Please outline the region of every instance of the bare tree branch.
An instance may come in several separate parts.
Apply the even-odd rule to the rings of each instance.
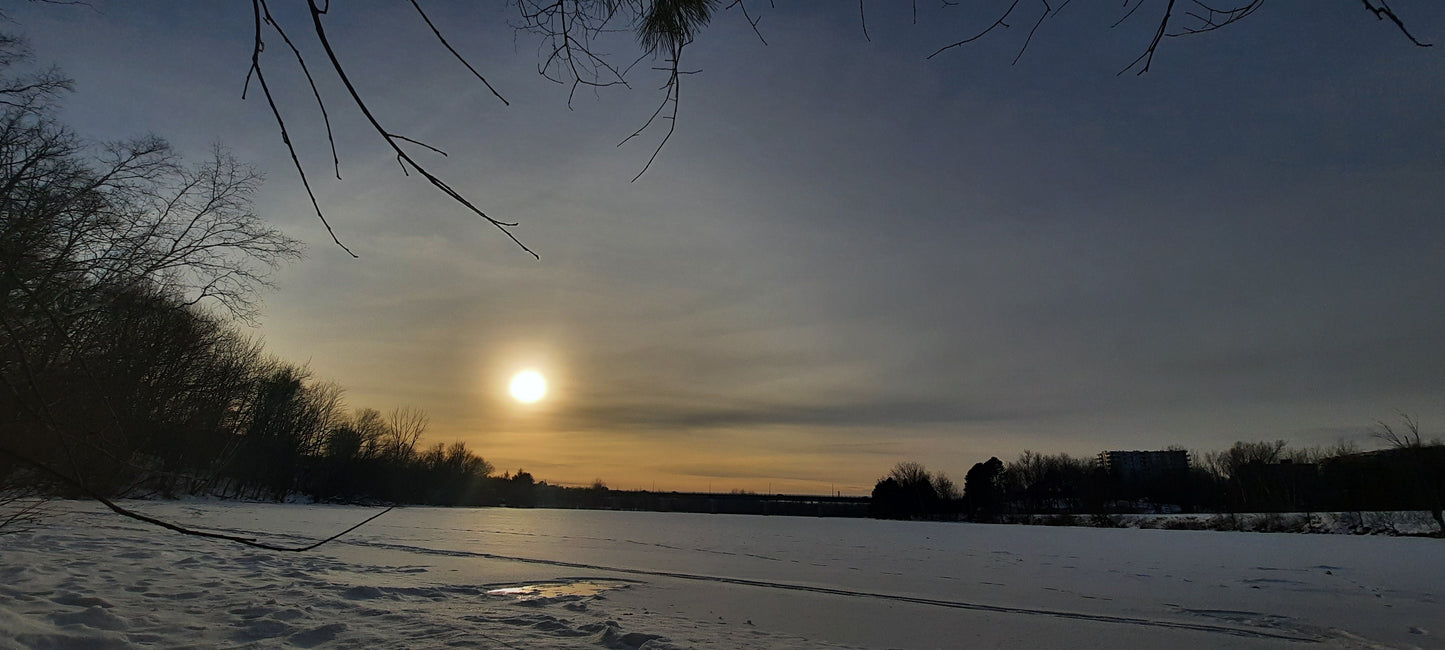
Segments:
[[[1177,0],[1168,0],[1166,7],[1149,44],[1140,55],[1116,75],[1121,75],[1143,62],[1136,75],[1141,75],[1148,72],[1159,43],[1166,34],[1167,27]]]
[[[335,243],[353,257],[358,257],[338,237],[320,206],[263,71],[261,57],[264,50],[263,25],[274,29],[291,50],[312,88],[314,97],[321,108],[336,171],[339,179],[339,158],[336,154],[334,138],[330,128],[329,116],[306,61],[279,23],[273,17],[265,0],[253,0],[254,32],[252,63],[247,75],[247,87],[253,75],[260,85],[279,128],[291,159],[316,214]],[[308,0],[313,25],[319,41],[326,52],[332,68],[342,82],[354,102],[376,131],[392,148],[405,173],[415,170],[435,188],[500,230],[522,249],[536,257],[535,253],[507,229],[518,224],[494,219],[413,159],[398,145],[399,141],[415,144],[445,155],[439,148],[394,133],[382,127],[353,85],[328,41],[321,16],[329,10],[329,2],[322,4]],[[453,48],[416,0],[411,0],[412,6],[446,49],[461,62],[503,103],[508,103],[485,78]]]
[[[399,138],[383,127],[358,92],[337,56],[328,38],[322,19],[328,7],[319,6],[316,0],[307,0],[316,35],[334,70],[358,108],[376,131],[406,165],[423,176],[431,185],[495,227],[525,251],[537,258],[538,254],[520,241],[509,229],[518,225],[513,222],[505,222],[492,218],[443,181],[417,162],[398,145]]]
[[[864,0],[859,0],[859,16],[863,34],[867,41],[871,42],[871,38],[868,32],[866,18],[866,14],[864,4]]]
[[[284,43],[290,48],[307,80],[322,115],[328,141],[331,151],[336,178],[340,181],[339,164],[339,157],[336,152],[335,141],[332,131],[327,110],[304,58],[279,24],[271,16],[268,7],[263,0],[261,4],[266,24],[270,25],[282,38]]]
[[[744,0],[734,0],[724,9],[731,9],[736,6],[741,12],[744,18],[762,43],[766,46],[767,42],[757,27],[762,17],[755,19],[749,14]]]
[[[1371,436],[1381,440],[1396,449],[1413,449],[1423,447],[1418,420],[1401,411],[1396,411],[1404,427],[1402,431],[1397,431],[1389,424],[1382,420],[1377,420],[1375,429],[1371,432]]]
[[[1009,26],[1006,21],[1018,4],[1020,0],[1014,0],[1005,12],[991,24],[988,27],[972,36],[945,46],[941,47],[925,58],[927,60],[931,59],[943,52],[976,41],[995,29],[1001,27],[1008,28]]]
[[[646,0],[511,0],[521,20],[518,30],[540,35],[537,70],[544,78],[567,87],[567,104],[570,109],[580,88],[631,87],[627,73],[641,60],[656,56],[663,62],[656,69],[666,74],[660,102],[641,127],[621,141],[626,144],[665,120],[668,124],[659,143],[633,181],[638,180],[654,164],[676,130],[681,74],[681,54],[708,22],[715,9],[738,9],[761,42],[768,44],[758,28],[759,18],[740,0]],[[1264,4],[1263,0],[1166,0],[1155,5],[1163,9],[1143,51],[1123,69],[1141,75],[1148,72],[1165,36],[1174,37],[1212,32],[1251,16]],[[330,9],[316,0],[308,0],[316,33],[337,74],[375,131],[389,144],[404,175],[416,170],[434,187],[507,234],[518,245],[530,252],[508,229],[516,224],[494,219],[435,176],[420,167],[398,146],[404,141],[441,152],[434,147],[398,135],[381,126],[347,77],[341,61],[331,49],[319,17]],[[602,48],[603,36],[633,30],[642,51],[631,67],[619,68]],[[978,40],[995,31],[1011,27],[1021,0],[1013,0],[983,30],[934,50],[927,59]],[[417,0],[408,1],[444,48],[505,104],[507,100],[456,50]],[[1012,61],[1016,64],[1027,51],[1045,22],[1057,16],[1071,0],[1041,0],[1041,6]],[[1360,0],[1378,19],[1392,21],[1412,43],[1423,46],[1384,0]],[[1113,26],[1121,25],[1152,0],[1123,0],[1124,14]],[[865,0],[858,0],[858,16],[865,40],[871,41]],[[917,1],[910,2],[913,22],[917,24]],[[961,5],[953,0],[939,0],[943,8]],[[291,45],[278,25],[277,32]],[[266,0],[252,0],[264,7]]]
[[[1170,37],[1205,33],[1219,29],[1248,17],[1263,5],[1263,0],[1251,0],[1245,4],[1226,8],[1215,7],[1198,0],[1191,0],[1203,13],[1196,11],[1186,11],[1184,15],[1195,20],[1198,24],[1181,26],[1180,31],[1168,34]]]
[[[1394,11],[1390,8],[1385,0],[1360,0],[1366,9],[1375,15],[1377,19],[1383,20],[1387,19],[1391,21],[1407,39],[1417,46],[1422,47],[1430,47],[1434,44],[1422,42],[1409,32],[1405,24]]]
[[[664,120],[669,124],[635,180],[650,169],[676,130],[681,74],[681,54],[709,22],[716,9],[738,9],[762,44],[768,44],[758,27],[761,18],[740,0],[510,0],[521,21],[516,29],[540,36],[537,70],[544,78],[568,87],[567,104],[570,108],[580,88],[631,87],[627,74],[636,64],[649,57],[662,60],[656,69],[666,75],[657,109],[623,143],[629,142]],[[1174,37],[1212,32],[1252,16],[1265,2],[1260,0],[1123,0],[1123,15],[1112,27],[1117,27],[1145,9],[1144,13],[1163,7],[1145,47],[1119,74],[1132,70],[1141,75],[1148,72],[1165,36]],[[389,146],[404,174],[420,173],[434,188],[495,227],[525,251],[537,256],[510,231],[517,223],[493,218],[460,192],[423,167],[404,150],[402,143],[416,144],[439,154],[442,150],[386,129],[357,89],[327,37],[322,17],[329,12],[329,0],[306,0],[315,34],[340,82],[375,131]],[[336,174],[339,179],[339,158],[327,108],[311,70],[300,50],[269,10],[268,0],[252,0],[255,28],[252,62],[246,77],[246,86],[254,75],[262,89],[312,206],[333,240],[349,254],[355,256],[342,242],[323,213],[262,68],[263,30],[272,28],[292,52],[320,109]],[[510,107],[508,100],[460,53],[417,0],[407,1],[438,42],[496,97]],[[1021,0],[1011,0],[984,29],[932,51],[927,60],[1011,26]],[[631,66],[620,68],[603,48],[607,35],[632,31],[642,51]],[[1033,19],[1012,62],[1016,64],[1030,47],[1045,22],[1056,17],[1071,0],[1040,0],[1043,9]],[[1431,46],[1417,38],[1385,0],[1359,0],[1378,20],[1389,20],[1410,42],[1422,47]],[[865,0],[859,0],[857,11],[864,38],[871,42]],[[954,0],[938,0],[943,9],[965,5]],[[917,0],[909,2],[913,24],[918,22]],[[12,100],[0,94],[0,106]]]
[[[630,140],[639,136],[656,120],[660,117],[668,122],[668,128],[644,166],[629,182],[635,182],[648,170],[675,131],[679,109],[681,73],[678,68],[682,45],[677,45],[672,58],[668,60],[670,66],[662,69],[668,70],[670,76],[663,88],[665,94],[657,109],[639,129],[616,145],[621,146]],[[665,115],[664,111],[670,106],[671,110]]]
[[[22,532],[38,524],[45,514],[46,498],[11,489],[0,490],[0,535]]]
[[[411,4],[444,47],[475,76],[505,105],[511,106],[509,102],[462,56],[457,52],[445,38],[422,9],[416,0],[410,0]]]
[[[1034,35],[1043,22],[1052,15],[1056,14],[1069,4],[1070,0],[1063,0],[1057,8],[1051,7],[1047,0],[1040,0],[1044,6],[1044,10],[1029,32],[1025,40],[1018,53],[1012,61],[1011,65],[1016,65],[1028,48],[1032,40]]]
[[[340,241],[321,209],[297,154],[284,121],[260,65],[260,56],[264,49],[264,42],[262,36],[263,13],[269,15],[268,9],[263,12],[264,0],[253,0],[253,8],[255,29],[252,58],[252,63],[247,76],[247,87],[253,74],[262,88],[264,95],[281,132],[282,138],[296,170],[315,212],[334,242],[353,258],[359,257]],[[241,97],[245,98],[245,88]]]
[[[1,444],[0,453],[50,476],[94,499],[117,514],[152,525],[186,535],[232,542],[251,547],[280,552],[303,552],[312,550],[341,537],[393,510],[395,506],[389,507],[338,533],[313,543],[300,546],[285,546],[261,542],[253,538],[194,529],[134,511],[118,504],[92,488],[80,479],[55,469],[49,465],[32,459]]]

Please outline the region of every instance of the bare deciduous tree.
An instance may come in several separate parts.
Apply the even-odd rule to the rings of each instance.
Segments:
[[[21,477],[26,485],[96,499],[117,513],[180,532],[227,539],[278,550],[297,550],[230,535],[198,532],[129,510],[111,500],[158,473],[180,476],[169,464],[200,465],[229,455],[222,449],[198,450],[178,443],[187,431],[204,428],[221,440],[238,421],[255,348],[219,325],[221,318],[252,316],[255,296],[277,264],[300,255],[299,243],[266,226],[249,208],[259,177],[220,151],[211,162],[187,169],[157,137],[90,148],[55,120],[56,100],[70,83],[55,71],[15,75],[10,67],[27,59],[23,42],[0,36],[0,480]],[[3,516],[10,526],[36,512],[24,506]],[[314,411],[319,418],[334,399],[320,390]]]
[[[372,408],[364,408],[357,411],[352,422],[352,427],[360,435],[361,451],[361,457],[373,457],[380,455],[382,446],[387,429],[387,424],[381,412]]]
[[[429,424],[429,418],[424,411],[411,407],[396,407],[388,414],[385,431],[380,439],[379,446],[384,457],[395,459],[404,459],[410,457],[415,451],[416,444],[424,433]]]
[[[1276,463],[1282,458],[1288,446],[1287,440],[1277,440],[1273,441],[1257,441],[1253,442],[1239,441],[1223,452],[1211,452],[1205,456],[1205,465],[1219,477],[1226,479],[1237,477],[1240,468],[1252,464],[1265,464]]]
[[[1445,445],[1439,440],[1423,441],[1418,420],[1405,412],[1396,412],[1402,424],[1399,430],[1383,420],[1377,422],[1372,435],[1386,443],[1403,461],[1410,487],[1429,510],[1438,527],[1441,535],[1445,535]]]
[[[1379,420],[1370,435],[1384,442],[1393,449],[1410,449],[1423,447],[1426,443],[1422,439],[1418,421],[1411,415],[1401,412],[1397,414],[1401,420],[1401,428],[1397,430],[1387,422]]]
[[[962,493],[954,481],[945,474],[940,471],[933,479],[933,487],[939,498],[946,500],[957,500],[962,497]]]
[[[913,486],[932,485],[932,475],[922,464],[914,461],[902,461],[892,468],[886,478],[892,479],[902,486]]]

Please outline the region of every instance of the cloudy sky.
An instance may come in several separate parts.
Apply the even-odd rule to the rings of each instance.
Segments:
[[[338,2],[326,19],[333,43],[380,118],[398,133],[444,148],[450,156],[415,155],[491,215],[521,223],[513,232],[541,255],[539,261],[398,166],[329,73],[297,0],[271,0],[278,19],[312,62],[337,135],[342,181],[334,179],[319,114],[289,53],[272,33],[262,60],[326,214],[357,260],[333,245],[308,204],[263,98],[240,99],[252,49],[250,2],[92,2],[92,8],[22,4],[7,12],[43,64],[58,64],[78,82],[64,119],[97,142],[155,132],[195,159],[220,142],[268,174],[257,210],[310,248],[306,259],[281,270],[258,329],[271,350],[347,387],[352,407],[422,407],[433,418],[428,441],[463,440],[498,465],[566,484],[602,479],[612,487],[865,493],[895,461],[914,459],[959,478],[975,462],[1028,449],[1076,454],[1177,445],[1205,452],[1240,440],[1285,439],[1306,446],[1352,439],[1369,448],[1369,425],[1400,410],[1418,416],[1428,437],[1445,431],[1445,4],[1424,0],[1393,5],[1420,39],[1442,45],[1420,49],[1354,2],[1274,2],[1224,31],[1164,41],[1148,75],[1118,74],[1145,47],[1165,3],[1148,1],[1124,24],[1116,7],[1070,6],[1039,29],[1025,54],[1011,65],[1043,3],[1022,3],[1012,27],[925,61],[930,52],[988,26],[998,10],[919,3],[917,25],[905,3],[870,4],[865,39],[856,7],[843,3],[753,3],[765,45],[736,11],[722,12],[688,51],[678,128],[649,171],[633,183],[663,133],[657,128],[618,148],[656,107],[663,78],[639,64],[624,87],[569,91],[538,76],[538,39],[516,31],[508,3],[424,3],[438,25],[511,104],[503,105],[442,50],[407,2]],[[551,394],[527,406],[507,397],[508,378],[527,367],[547,375]],[[637,55],[625,33],[605,46],[624,65]]]

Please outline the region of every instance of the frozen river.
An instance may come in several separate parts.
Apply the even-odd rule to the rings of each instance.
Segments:
[[[800,647],[941,648],[966,647],[1445,647],[1445,550],[1440,539],[1017,526],[628,512],[500,509],[400,508],[333,543],[304,554],[268,552],[156,530],[84,503],[61,503],[44,527],[0,539],[0,646],[84,647],[148,645],[342,647]],[[354,507],[149,501],[132,506],[194,526],[251,534],[282,543],[327,536],[369,516],[372,510]]]

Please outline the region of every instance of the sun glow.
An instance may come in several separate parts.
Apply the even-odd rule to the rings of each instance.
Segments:
[[[509,388],[511,396],[522,403],[533,403],[538,401],[546,395],[547,389],[547,383],[545,378],[537,372],[528,370],[519,373],[512,378]]]

